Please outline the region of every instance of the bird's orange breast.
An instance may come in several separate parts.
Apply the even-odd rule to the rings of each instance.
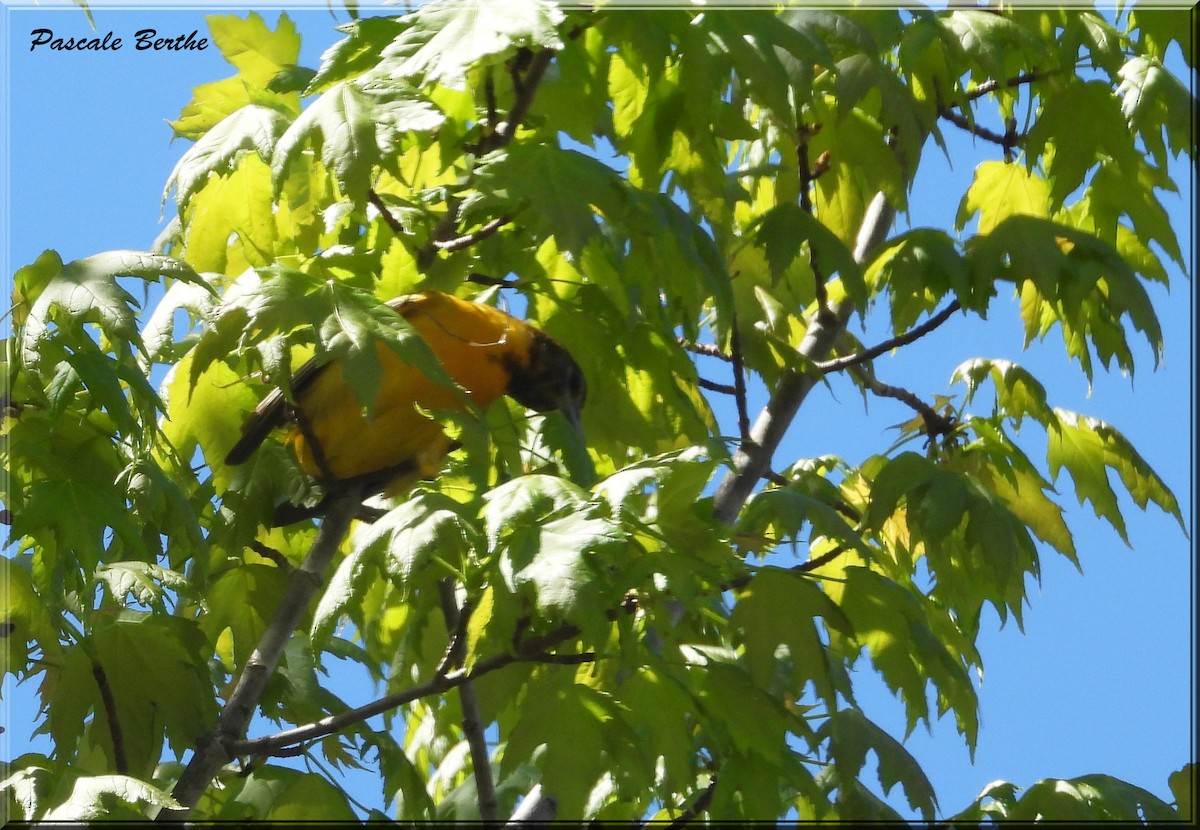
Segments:
[[[435,293],[413,296],[397,305],[400,312],[427,343],[451,379],[463,389],[458,391],[431,379],[383,345],[376,346],[382,379],[370,418],[343,376],[340,364],[330,363],[299,397],[300,409],[320,447],[329,472],[339,480],[411,464],[414,470],[403,477],[408,483],[435,473],[451,444],[438,423],[418,410],[485,408],[506,392],[510,377],[509,367],[528,352],[531,332],[526,324],[494,308]],[[323,472],[303,431],[295,426],[286,439],[306,473],[320,477]]]

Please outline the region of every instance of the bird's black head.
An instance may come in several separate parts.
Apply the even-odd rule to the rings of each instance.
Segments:
[[[539,412],[558,410],[578,429],[580,428],[580,413],[586,399],[587,385],[581,369],[565,348],[544,333],[535,329],[525,365],[513,361],[509,364],[510,380],[507,391],[519,404]]]

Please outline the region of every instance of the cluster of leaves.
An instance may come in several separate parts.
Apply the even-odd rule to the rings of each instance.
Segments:
[[[804,347],[816,321],[881,310],[899,336],[947,302],[977,318],[1015,289],[1028,341],[1060,328],[1067,353],[1090,379],[1096,362],[1132,372],[1135,334],[1159,356],[1162,336],[1143,282],[1167,280],[1161,256],[1183,260],[1157,191],[1171,189],[1167,157],[1191,152],[1187,93],[1161,62],[1176,36],[1168,13],[1137,9],[1123,31],[1091,10],[578,11],[537,0],[497,4],[430,3],[405,16],[354,19],[314,69],[297,66],[300,39],[285,15],[273,30],[259,15],[210,17],[211,37],[237,74],[199,87],[172,129],[192,141],[166,182],[177,209],[154,254],[112,252],[65,264],[51,251],[17,273],[6,364],[6,493],[16,551],[4,560],[6,673],[39,681],[53,758],[24,757],[0,784],[12,811],[27,818],[123,817],[168,805],[183,759],[248,661],[316,531],[310,523],[270,529],[273,508],[312,489],[276,441],[237,469],[222,464],[246,413],[306,355],[338,360],[365,407],[379,388],[378,342],[435,375],[441,370],[386,300],[430,287],[470,296],[479,283],[517,290],[529,317],[564,344],[585,371],[592,401],[583,418],[595,480],[582,482],[557,423],[505,405],[453,422],[462,445],[443,472],[342,542],[328,586],[291,641],[259,704],[266,721],[304,726],[341,713],[338,728],[305,732],[307,772],[270,764],[227,769],[193,808],[208,819],[352,818],[352,801],[325,767],[377,769],[384,800],[400,819],[495,817],[540,781],[564,817],[899,818],[862,778],[873,752],[883,792],[899,784],[912,810],[928,820],[939,805],[918,763],[856,704],[849,667],[866,658],[905,705],[909,730],[950,712],[969,747],[977,740],[976,639],[984,606],[1018,619],[1042,550],[1077,556],[1052,483],[1065,467],[1077,495],[1126,537],[1109,471],[1137,502],[1183,518],[1169,489],[1112,425],[1052,407],[1037,379],[1008,360],[969,359],[953,375],[967,391],[944,440],[851,464],[830,456],[798,461],[721,524],[713,519],[712,477],[729,473],[733,425],[720,423],[687,347],[705,341],[733,367],[735,391],[752,375],[772,390],[821,368]],[[916,228],[856,257],[855,241],[876,192],[902,210],[929,137],[943,147],[946,124],[996,144],[962,198],[956,231]],[[1158,818],[1176,813],[1149,793],[1110,778],[991,786],[961,817]],[[374,728],[321,679],[343,659],[356,662],[397,701]],[[1026,417],[1048,432],[1048,479],[1012,438]],[[146,318],[125,286],[134,278],[166,286]],[[298,742],[286,738],[243,746],[243,755],[270,755]],[[485,733],[499,738],[490,763],[472,751]],[[854,373],[866,393],[880,389],[870,372]]]

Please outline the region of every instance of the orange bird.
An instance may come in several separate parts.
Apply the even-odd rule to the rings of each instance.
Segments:
[[[436,473],[453,444],[438,422],[420,410],[464,410],[471,404],[484,409],[503,394],[538,412],[559,410],[577,429],[587,386],[578,364],[562,346],[534,326],[492,307],[432,291],[402,296],[389,302],[425,340],[449,377],[465,391],[466,395],[428,377],[385,345],[376,345],[382,376],[373,411],[369,417],[344,379],[339,360],[322,364],[312,359],[296,372],[290,384],[297,406],[290,406],[279,389],[270,393],[246,420],[240,438],[224,460],[231,466],[245,462],[273,429],[293,422],[285,441],[306,473],[330,483],[365,481],[370,488],[394,494]]]

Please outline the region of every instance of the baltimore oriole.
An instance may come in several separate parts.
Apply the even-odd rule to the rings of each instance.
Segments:
[[[272,391],[246,419],[240,438],[224,462],[232,466],[246,461],[273,429],[294,422],[285,440],[305,472],[328,483],[365,480],[372,488],[394,494],[437,471],[453,444],[438,422],[425,413],[430,410],[466,409],[470,403],[482,409],[504,394],[536,412],[560,410],[577,429],[587,386],[579,366],[562,346],[534,326],[492,307],[432,291],[400,297],[388,302],[424,339],[450,378],[466,391],[466,395],[432,379],[383,345],[376,346],[382,378],[370,418],[343,376],[339,362],[320,363],[312,359],[296,372],[290,384],[297,407],[288,405],[281,390]]]

